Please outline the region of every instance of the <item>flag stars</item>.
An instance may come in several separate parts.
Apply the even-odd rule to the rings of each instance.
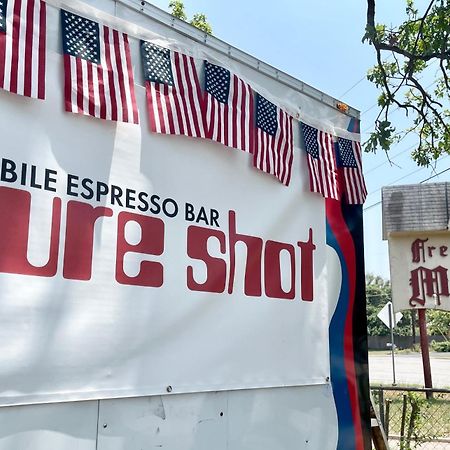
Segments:
[[[165,84],[173,86],[174,84],[170,54],[170,50],[155,45],[147,42],[142,42],[141,47],[144,59],[144,75],[146,80]]]
[[[0,31],[6,32],[6,2],[3,0],[1,1],[0,2]]]
[[[301,123],[304,139],[306,150],[313,158],[318,159],[319,157],[319,146],[317,138],[318,134],[318,130],[315,128],[303,123]]]
[[[278,126],[277,113],[277,109],[276,105],[270,102],[259,94],[257,94],[257,100],[256,123],[257,127],[261,129],[265,132],[273,136],[275,136]]]
[[[86,60],[93,63],[100,63],[99,38],[99,27],[97,23],[68,12],[64,10],[63,19],[63,28],[64,52]]]
[[[339,162],[342,167],[357,168],[357,165],[352,145],[352,141],[347,139],[342,138],[338,138],[339,150]]]
[[[205,64],[205,71],[206,91],[213,96],[220,102],[226,104],[228,101],[229,92],[230,88],[230,72],[226,69],[216,65],[210,63],[206,61]]]

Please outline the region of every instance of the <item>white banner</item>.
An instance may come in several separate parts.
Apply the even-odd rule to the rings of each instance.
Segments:
[[[450,311],[449,275],[450,265],[450,232],[423,232],[421,233],[411,233],[407,235],[390,235],[389,240],[389,247],[392,291],[394,307],[397,311],[407,309],[430,308]]]
[[[0,193],[0,403],[5,404],[157,394],[169,391],[186,392],[324,383],[329,374],[328,317],[324,202],[318,195],[307,193],[307,168],[299,150],[295,149],[292,181],[289,188],[251,166],[251,155],[204,140],[151,134],[146,123],[144,89],[136,87],[142,125],[120,124],[62,112],[61,55],[49,54],[48,86],[57,86],[43,103],[0,91],[1,162]]]

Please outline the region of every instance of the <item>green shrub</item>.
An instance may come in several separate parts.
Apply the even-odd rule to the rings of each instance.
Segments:
[[[431,343],[431,347],[434,351],[439,352],[450,352],[450,341],[439,342],[433,341]]]

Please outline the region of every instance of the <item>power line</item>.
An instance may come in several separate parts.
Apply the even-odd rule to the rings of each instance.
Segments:
[[[347,94],[351,91],[362,82],[365,80],[367,80],[367,74],[365,74],[361,79],[356,82],[339,97],[341,99]],[[392,55],[388,55],[388,57],[382,62],[384,63],[388,62],[392,57]]]
[[[426,179],[421,181],[419,184],[421,184],[442,174],[450,170],[450,167],[448,167],[448,168],[440,172],[433,175]]]
[[[361,113],[361,117],[365,114],[373,109],[378,106],[378,102],[377,102],[367,109]],[[436,79],[430,84],[426,87],[425,86],[425,90],[429,89],[432,86],[438,82],[438,79]],[[388,117],[393,113],[400,109],[400,108],[398,105],[396,108],[390,111],[387,117]],[[370,130],[372,127],[373,126],[369,126],[360,133],[363,134]]]
[[[415,144],[411,146],[398,153],[385,161],[374,167],[365,172],[365,175],[367,175],[372,172],[388,163],[392,162],[391,161],[405,153],[415,147],[416,146]]]
[[[367,79],[367,77],[365,74],[362,78],[355,83],[348,89],[339,97],[341,99],[352,90],[357,86],[363,81]]]
[[[422,167],[410,173],[384,186],[389,186],[394,184],[401,180],[410,176],[424,169],[426,169],[426,167]],[[434,178],[450,170],[450,167],[446,169],[429,177],[419,182],[418,184],[421,184]],[[382,201],[379,201],[363,209],[363,211],[366,211],[382,203]],[[446,155],[436,160],[436,163],[446,158],[450,155]],[[376,193],[380,191],[381,191],[382,187],[380,187],[380,188],[368,194],[369,195]]]

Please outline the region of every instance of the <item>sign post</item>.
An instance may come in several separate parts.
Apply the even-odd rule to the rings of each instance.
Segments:
[[[432,388],[432,381],[430,360],[428,339],[427,335],[426,318],[426,309],[421,307],[418,311],[421,351],[423,365],[424,379],[425,388]],[[425,392],[428,399],[432,398],[432,392]]]
[[[395,352],[394,354],[395,346],[394,341],[393,322],[393,318],[392,303],[390,302],[388,303],[389,317],[389,326],[391,334],[391,352],[392,360],[393,380],[393,385],[396,385],[395,368]]]
[[[392,385],[394,386],[396,385],[395,362],[395,354],[394,352],[395,348],[393,327],[399,322],[403,316],[401,313],[397,313],[394,315],[392,302],[388,302],[380,311],[377,316],[390,330],[391,336],[391,351],[392,361],[393,381]]]

